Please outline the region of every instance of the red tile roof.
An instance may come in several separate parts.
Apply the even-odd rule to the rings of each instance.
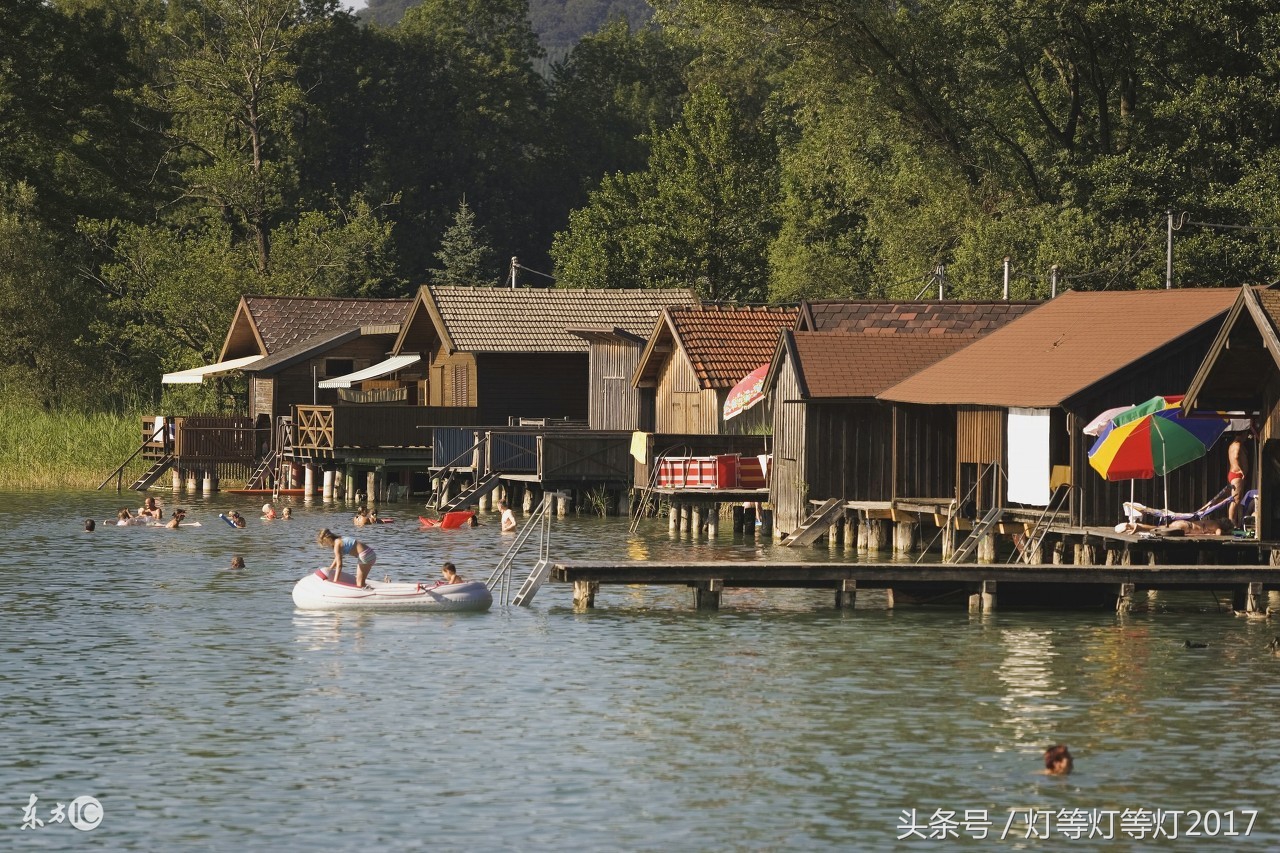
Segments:
[[[974,342],[979,336],[952,334],[906,334],[886,335],[870,333],[854,334],[814,332],[794,332],[791,339],[794,343],[796,368],[810,399],[825,398],[872,397],[904,378]]]
[[[964,404],[1047,408],[1060,405],[1070,397],[1135,364],[1153,352],[1204,325],[1218,323],[1237,297],[1236,288],[1208,289],[1071,292],[1062,295],[877,395],[884,400],[927,404]]]
[[[405,299],[325,298],[269,296],[246,296],[244,302],[269,356],[329,332],[366,326],[399,324],[404,317],[411,300]]]
[[[781,331],[794,325],[798,315],[797,307],[707,305],[668,308],[667,314],[667,331],[686,355],[702,388],[731,388],[747,374],[771,360]],[[663,333],[660,327],[655,336]]]
[[[802,315],[796,328],[807,331],[888,334],[986,334],[1037,307],[1041,302],[982,301],[878,301],[822,300],[804,302],[801,307]]]

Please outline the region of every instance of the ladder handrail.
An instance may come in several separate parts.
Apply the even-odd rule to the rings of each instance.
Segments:
[[[517,534],[516,538],[508,548],[485,582],[487,588],[491,590],[508,575],[515,559],[534,530],[543,525],[544,521],[548,520],[552,497],[557,496],[558,492],[544,493],[538,505]],[[547,548],[548,531],[544,531],[542,549]]]
[[[673,445],[665,449],[660,453],[655,455],[644,498],[637,504],[629,526],[629,533],[633,534],[637,531],[641,519],[647,512],[649,505],[653,502],[652,491],[656,486],[660,473],[661,463],[676,450],[686,450],[692,452],[688,443],[683,445]]]
[[[1016,548],[1008,562],[1012,562],[1015,555],[1024,563],[1030,563],[1032,553],[1043,541],[1049,532],[1051,514],[1055,516],[1069,497],[1070,493],[1070,486],[1057,490],[1057,494],[1051,499],[1033,525],[1031,533],[1027,536],[1020,551]]]
[[[96,490],[101,490],[112,479],[118,477],[122,480],[123,470],[141,453],[152,443],[156,433],[162,430],[154,430],[151,438],[145,439],[139,447],[98,486]],[[171,454],[169,432],[169,416],[161,416],[163,434],[162,443],[166,457]],[[118,482],[117,491],[120,491],[120,482]]]

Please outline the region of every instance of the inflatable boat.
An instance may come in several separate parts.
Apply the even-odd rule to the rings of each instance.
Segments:
[[[475,515],[474,511],[452,511],[445,514],[442,519],[434,519],[424,516],[419,516],[420,528],[459,529],[470,525]]]
[[[427,583],[367,581],[365,588],[359,588],[346,581],[345,574],[338,582],[330,581],[324,571],[318,569],[297,582],[293,589],[292,596],[296,607],[305,610],[428,610],[451,611],[487,611],[492,603],[492,596],[483,582],[475,581],[443,585],[435,585]]]

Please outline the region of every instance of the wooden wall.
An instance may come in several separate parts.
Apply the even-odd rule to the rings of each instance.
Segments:
[[[475,407],[478,399],[476,359],[472,353],[457,353],[449,354],[440,349],[432,358],[427,373],[429,406],[442,406]]]
[[[584,350],[580,353],[562,353],[476,354],[477,401],[483,424],[505,424],[511,417],[548,418],[586,420],[588,416],[589,358]]]
[[[897,404],[894,408],[895,471],[894,476],[893,499],[913,499],[950,498],[956,494],[956,410],[949,406],[927,406],[908,404]]]
[[[773,456],[769,478],[770,499],[774,506],[774,520],[778,530],[788,534],[796,529],[806,515],[809,491],[806,473],[806,424],[809,407],[800,400],[800,393],[792,359],[786,352],[780,365],[772,392],[773,408]]]
[[[702,390],[693,369],[683,351],[677,351],[663,364],[655,394],[655,431],[659,433],[684,434],[717,434],[721,432],[721,411],[722,401],[714,389]]]
[[[806,477],[809,484],[809,500],[820,500],[842,497],[846,500],[871,501],[890,501],[893,495],[893,435],[891,406],[871,399],[839,402],[809,402],[806,428]]]
[[[589,390],[588,419],[589,427],[594,430],[635,430],[648,431],[653,428],[652,397],[645,398],[639,390],[631,385],[630,379],[638,363],[644,345],[638,342],[606,341],[593,341],[590,346],[589,359]]]

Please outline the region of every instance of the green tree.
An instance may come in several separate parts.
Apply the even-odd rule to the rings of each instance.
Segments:
[[[436,258],[441,262],[441,267],[430,272],[433,283],[441,285],[475,285],[495,282],[497,278],[496,254],[487,242],[487,236],[475,221],[475,215],[463,198],[460,202],[452,225],[445,231]]]
[[[553,249],[559,285],[569,287],[633,284],[648,287],[693,287],[708,301],[761,301],[767,294],[767,251],[776,231],[773,209],[777,195],[776,151],[768,130],[742,115],[722,92],[705,86],[692,94],[679,124],[654,138],[648,169],[644,173],[606,178],[586,208],[571,215],[569,230],[558,235]]]

